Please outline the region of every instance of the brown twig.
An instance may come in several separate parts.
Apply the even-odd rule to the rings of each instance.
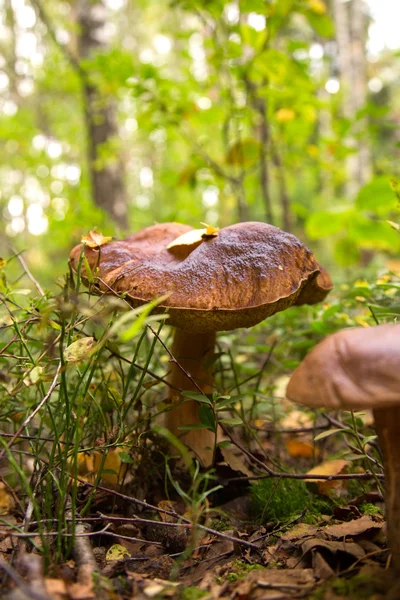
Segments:
[[[44,298],[45,294],[39,283],[34,277],[30,271],[23,258],[22,255],[12,248],[12,251],[17,258],[21,265],[25,273],[35,286],[37,289],[40,295]]]

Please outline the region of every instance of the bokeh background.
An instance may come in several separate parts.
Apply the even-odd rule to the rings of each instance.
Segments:
[[[353,273],[356,268],[396,267],[400,236],[386,221],[397,221],[397,201],[393,182],[399,174],[400,139],[399,38],[400,3],[391,0],[240,0],[231,2],[199,0],[0,0],[0,254],[5,258],[21,251],[35,277],[50,288],[65,270],[69,250],[89,230],[96,227],[105,235],[122,236],[159,221],[178,220],[199,228],[201,221],[220,227],[242,220],[266,221],[293,232],[312,247],[334,273]]]

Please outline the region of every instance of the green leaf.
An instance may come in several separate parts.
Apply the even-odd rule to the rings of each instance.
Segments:
[[[343,429],[341,428],[334,428],[323,432],[314,437],[314,441],[316,441],[324,439],[338,432],[343,433]]]
[[[353,212],[353,210],[347,208],[343,210],[331,211],[324,211],[316,212],[309,217],[306,223],[306,234],[312,239],[318,239],[336,234],[342,231]]]
[[[188,431],[195,430],[208,429],[208,426],[200,423],[201,424],[192,424],[179,426],[178,429],[182,431]]]
[[[209,406],[202,404],[199,408],[199,417],[202,424],[206,426],[206,428],[214,432],[215,432],[215,427],[216,427],[214,414],[212,410]]]
[[[360,251],[357,247],[355,243],[351,240],[347,238],[342,238],[336,242],[334,249],[334,257],[337,263],[342,266],[346,266],[350,265],[355,264],[360,261]]]
[[[201,403],[212,405],[212,403],[210,399],[204,395],[203,395],[199,393],[188,391],[183,391],[181,394],[183,397],[194,400]]]
[[[258,141],[250,138],[235,142],[234,142],[227,152],[225,159],[228,165],[250,166],[258,162],[260,151],[260,145]]]
[[[86,277],[89,282],[89,283],[93,283],[94,279],[94,276],[92,272],[91,268],[87,259],[85,255],[83,253],[82,257],[84,264]]]
[[[234,418],[229,418],[219,419],[220,424],[224,424],[230,426],[234,426],[243,424],[243,422],[241,418],[237,417],[232,417]]]
[[[230,446],[231,445],[231,441],[229,440],[224,440],[222,441],[217,443],[217,446],[221,448],[226,448]]]
[[[129,454],[124,452],[120,452],[119,454],[119,458],[120,458],[122,463],[134,464],[134,462],[132,458]]]
[[[227,398],[223,399],[217,401],[217,409],[218,411],[223,410],[232,405],[233,404],[235,404],[238,400],[237,396]]]
[[[367,210],[373,212],[378,215],[384,215],[396,208],[396,199],[391,186],[390,177],[378,176],[373,179],[367,184],[361,188],[357,196],[355,203],[358,210]]]
[[[328,15],[324,14],[318,14],[314,12],[307,12],[306,15],[307,20],[310,25],[321,37],[328,38],[332,37],[334,34],[334,25],[332,19]]]

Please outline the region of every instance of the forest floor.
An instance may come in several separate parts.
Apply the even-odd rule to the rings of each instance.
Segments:
[[[261,479],[251,486],[248,477],[252,475],[251,461],[236,449],[224,452],[208,487],[219,488],[209,495],[204,486],[184,492],[186,474],[175,471],[177,493],[169,493],[171,499],[164,500],[166,493],[159,481],[143,482],[139,487],[132,482],[117,486],[102,482],[94,495],[89,514],[82,518],[75,512],[75,535],[70,559],[44,571],[44,560],[40,554],[40,536],[33,538],[23,534],[35,525],[32,515],[22,519],[17,502],[9,500],[3,488],[3,509],[14,504],[14,509],[1,519],[0,564],[2,571],[2,596],[10,600],[34,599],[39,600],[89,600],[94,598],[116,600],[163,598],[180,600],[215,599],[245,599],[279,600],[298,598],[324,600],[384,598],[391,587],[390,554],[386,547],[386,529],[383,517],[383,498],[373,485],[348,479],[310,481],[306,484],[296,479]],[[78,488],[77,506],[83,506],[94,485],[83,479]],[[344,461],[328,461],[320,466],[320,472],[337,473],[345,471]],[[296,452],[304,452],[304,440],[298,442]],[[360,495],[350,497],[355,490]],[[15,535],[17,527],[21,535]]]

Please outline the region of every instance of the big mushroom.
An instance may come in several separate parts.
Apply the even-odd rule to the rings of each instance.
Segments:
[[[174,362],[171,366],[169,377],[169,398],[172,408],[165,415],[165,426],[191,448],[204,466],[211,465],[214,434],[207,429],[181,432],[180,426],[200,423],[197,401],[182,402],[183,398],[175,389],[194,390],[194,380],[206,395],[214,390],[214,381],[210,358],[214,352],[217,331],[253,326],[268,317],[293,305],[310,304],[323,300],[333,286],[329,275],[319,264],[312,253],[295,236],[268,224],[257,222],[238,223],[220,230],[212,228],[197,231],[188,226],[176,223],[157,224],[140,231],[123,240],[106,243],[99,248],[78,245],[70,253],[70,263],[73,270],[77,270],[82,250],[93,272],[97,269],[97,288],[99,292],[123,294],[133,307],[167,295],[156,310],[169,312],[168,323],[176,328],[171,352],[183,368],[189,372],[193,381],[189,380]],[[84,264],[81,275],[85,278]]]
[[[396,572],[400,572],[400,437],[399,433],[400,411],[400,325],[388,324],[367,328],[354,328],[346,329],[331,335],[312,349],[292,375],[287,388],[287,396],[290,400],[310,407],[340,410],[351,410],[372,409],[379,443],[382,450],[385,473],[385,492],[388,544],[392,552],[392,563]]]

